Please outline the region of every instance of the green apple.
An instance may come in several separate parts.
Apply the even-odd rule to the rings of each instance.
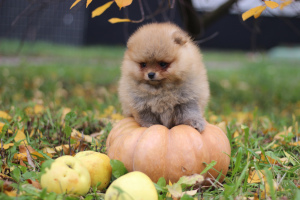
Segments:
[[[90,188],[91,180],[88,170],[83,166],[79,160],[69,155],[65,155],[58,158],[52,163],[50,168],[51,169],[47,168],[45,173],[41,177],[41,184],[42,188],[47,188],[47,192],[64,193],[80,195],[84,195],[88,192]]]
[[[156,200],[158,199],[158,195],[154,185],[152,181],[148,176],[141,172],[135,171],[136,172],[131,172],[122,176],[114,181],[109,187],[106,192],[105,196],[105,200],[114,200],[118,199],[127,200]]]
[[[112,168],[110,164],[110,158],[106,155],[105,154],[93,151],[83,151],[76,154],[75,157],[76,158],[81,161],[81,162],[88,170],[90,174],[91,178],[91,186],[93,187],[97,185],[97,183],[101,183],[97,188],[98,190],[102,190],[107,187],[110,181],[112,173]]]

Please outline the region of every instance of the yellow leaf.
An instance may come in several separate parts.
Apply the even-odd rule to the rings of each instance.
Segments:
[[[114,1],[109,1],[111,2],[108,2],[105,4],[95,9],[92,13],[92,18],[93,18],[102,14],[105,10],[109,8]]]
[[[0,118],[5,119],[9,121],[11,120],[11,116],[5,112],[4,111],[0,111]]]
[[[261,14],[266,8],[265,6],[261,6],[263,7],[260,7],[260,9],[256,11],[255,15],[254,13],[254,18],[258,18]]]
[[[277,140],[283,141],[284,140],[284,136],[287,136],[288,134],[288,133],[292,132],[292,126],[290,126],[286,131],[286,127],[285,126],[285,130],[281,132],[280,132],[274,136],[274,139]]]
[[[34,115],[42,114],[43,113],[45,109],[43,105],[36,104],[33,108],[31,107],[27,107],[25,110],[25,112],[26,114],[31,116]]]
[[[4,148],[5,150],[14,145],[14,143],[7,143],[9,144],[4,144],[3,146],[3,150]]]
[[[86,9],[92,1],[93,0],[87,0],[86,5]]]
[[[227,134],[226,122],[224,121],[223,121],[218,124],[217,125],[218,127],[222,129],[223,132]]]
[[[132,20],[128,19],[124,19],[116,18],[112,18],[108,20],[110,23],[115,24],[113,23],[125,22],[129,22]]]
[[[264,1],[267,6],[272,9],[277,8],[279,5],[277,2],[271,1]]]
[[[262,7],[266,7],[264,6],[260,5],[262,6],[258,6],[251,9],[247,11],[242,14],[243,21],[244,21],[253,16],[257,13],[256,12],[262,9]]]
[[[261,171],[263,172],[259,171],[253,170],[255,171],[249,171],[249,174],[247,182],[250,183],[258,183],[262,182],[262,181],[264,177],[263,170]]]
[[[125,7],[131,4],[132,2],[132,0],[115,0],[116,3],[120,9],[123,7]]]
[[[285,7],[289,5],[294,1],[292,0],[288,0],[280,4],[280,10],[281,10]]]
[[[16,142],[23,140],[26,140],[23,142],[27,143],[25,134],[23,133],[25,132],[23,132],[19,130],[18,130],[16,135],[14,139]]]
[[[7,191],[6,189],[4,192],[7,196],[16,197],[17,195],[17,190]]]
[[[120,120],[124,118],[124,116],[118,113],[115,113],[111,115],[111,119],[116,120]]]
[[[56,152],[53,148],[47,147],[46,146],[43,150],[44,153],[51,154],[56,154]]]
[[[70,9],[71,9],[82,0],[77,0],[71,5]]]
[[[293,142],[289,143],[289,145],[294,146],[300,146],[300,141],[296,142]]]

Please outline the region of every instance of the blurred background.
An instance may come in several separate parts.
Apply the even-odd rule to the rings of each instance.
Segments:
[[[27,104],[31,102],[56,106],[78,107],[82,109],[95,109],[99,110],[110,105],[114,106],[116,112],[120,112],[116,89],[119,76],[119,68],[125,48],[126,42],[131,33],[144,23],[170,21],[177,24],[187,31],[195,40],[202,50],[205,63],[208,69],[212,98],[207,112],[220,115],[235,112],[252,112],[256,110],[265,114],[289,118],[293,115],[300,115],[300,13],[300,1],[295,1],[282,9],[277,8],[273,9],[267,8],[257,20],[252,17],[245,21],[241,18],[242,13],[265,2],[258,0],[161,0],[150,1],[142,0],[134,0],[131,5],[121,9],[114,3],[102,15],[92,18],[91,12],[108,1],[94,1],[86,8],[86,1],[82,0],[70,10],[74,0],[0,0],[0,109],[9,110],[12,105]],[[125,18],[140,21],[140,23],[123,23],[111,24],[107,20],[114,17]]]

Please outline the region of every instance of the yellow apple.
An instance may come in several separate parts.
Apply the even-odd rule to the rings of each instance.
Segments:
[[[75,157],[76,158],[81,161],[81,162],[88,170],[90,174],[91,178],[91,185],[92,187],[96,186],[98,182],[102,183],[97,188],[98,190],[102,190],[107,187],[110,181],[112,173],[112,168],[110,164],[110,158],[106,155],[98,152],[92,151],[83,151],[76,154]]]
[[[109,187],[106,192],[105,196],[105,200],[114,200],[118,199],[127,200],[156,200],[158,199],[158,195],[154,185],[150,178],[142,172],[135,171],[124,175],[114,181]]]
[[[66,155],[58,158],[52,163],[50,168],[51,169],[47,168],[45,173],[41,177],[41,184],[42,188],[47,188],[47,192],[64,193],[80,195],[84,195],[88,192],[90,188],[91,180],[89,172],[79,160],[71,156]]]

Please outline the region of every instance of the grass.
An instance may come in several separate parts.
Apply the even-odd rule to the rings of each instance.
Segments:
[[[267,53],[257,54],[248,54],[244,52],[229,52],[207,51],[203,50],[203,57],[207,67],[211,90],[211,100],[206,112],[206,118],[210,123],[218,124],[227,132],[232,150],[230,167],[224,183],[212,190],[199,190],[195,197],[202,197],[206,199],[233,199],[245,197],[252,199],[264,199],[264,197],[276,199],[295,199],[300,198],[300,184],[299,180],[300,170],[300,148],[296,143],[299,139],[300,101],[300,75],[299,60],[290,60],[270,59]],[[112,125],[102,118],[117,119],[116,114],[121,113],[119,102],[117,96],[117,81],[120,75],[119,68],[125,48],[118,46],[113,47],[107,46],[77,47],[56,45],[45,43],[25,43],[21,49],[17,41],[0,41],[0,111],[5,111],[13,117],[8,121],[4,119],[0,120],[6,123],[11,130],[23,129],[24,133],[29,135],[33,129],[35,137],[26,136],[29,143],[36,151],[41,151],[45,147],[54,148],[62,144],[75,145],[77,141],[69,135],[68,129],[61,124],[61,120],[66,108],[71,108],[75,117],[70,117],[67,127],[74,128],[87,134],[102,132],[102,136],[98,138],[102,145]],[[4,168],[0,180],[1,192],[0,199],[8,198],[8,185],[20,192],[18,199],[49,198],[53,196],[59,198],[54,194],[47,194],[41,191],[33,192],[26,187],[28,177],[34,180],[38,178],[41,164],[46,158],[34,160],[35,164],[35,169],[26,161],[21,161],[13,156],[20,152],[19,143],[15,141],[14,146],[1,151],[1,158]],[[6,132],[1,135],[2,144],[7,144],[13,142],[15,135],[11,135]],[[86,149],[99,150],[105,153],[105,147],[86,142]],[[29,111],[37,104],[43,104],[43,112]],[[264,172],[261,179],[254,181],[256,171]],[[62,151],[57,154],[53,154],[53,158],[72,152],[70,148],[69,152]],[[91,196],[96,199],[103,198],[98,194],[89,193],[86,197]],[[277,134],[286,130],[286,134],[279,139]],[[43,137],[38,137],[38,130],[42,133]],[[71,198],[63,194],[62,198]],[[79,150],[74,147],[74,151]]]

